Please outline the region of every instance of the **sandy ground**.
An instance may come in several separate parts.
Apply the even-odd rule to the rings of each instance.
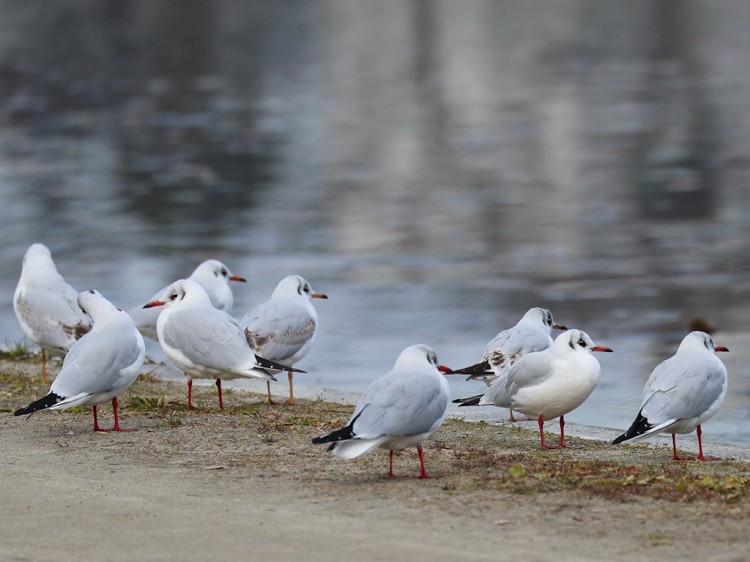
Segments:
[[[746,560],[750,541],[748,530],[750,510],[750,464],[740,461],[671,463],[667,448],[647,446],[613,447],[604,442],[572,438],[570,450],[540,451],[534,431],[450,419],[424,447],[428,470],[440,476],[434,479],[386,478],[387,452],[381,451],[349,462],[327,456],[324,447],[310,445],[310,439],[346,421],[352,406],[313,399],[294,405],[265,405],[262,395],[229,391],[226,411],[218,412],[214,387],[200,387],[195,411],[184,408],[185,386],[148,380],[141,381],[121,399],[123,426],[139,429],[130,433],[94,433],[91,411],[44,412],[25,419],[8,413],[46,391],[27,365],[0,363],[0,449],[4,454],[0,466],[0,560],[205,560],[209,559],[272,560],[526,560]],[[415,451],[405,451],[397,457],[396,472],[407,475],[419,472]],[[110,407],[102,407],[104,426],[111,425]],[[570,427],[572,437],[585,429]]]

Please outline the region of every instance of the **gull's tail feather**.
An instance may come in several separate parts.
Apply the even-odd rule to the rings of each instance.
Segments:
[[[380,437],[372,439],[353,439],[345,441],[334,442],[329,449],[333,455],[346,459],[352,459],[360,456],[379,446],[387,437]]]

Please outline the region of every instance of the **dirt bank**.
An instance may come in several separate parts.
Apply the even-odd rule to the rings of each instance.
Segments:
[[[328,457],[323,447],[312,446],[309,439],[346,421],[351,406],[307,399],[294,406],[265,404],[262,395],[234,391],[225,395],[227,410],[218,412],[214,387],[198,388],[195,411],[184,408],[185,386],[143,378],[121,399],[123,424],[138,432],[95,434],[90,410],[39,413],[28,419],[13,417],[10,412],[47,391],[37,380],[34,362],[0,363],[0,492],[3,508],[0,518],[0,560],[76,560],[97,558],[159,560],[241,559],[246,560],[499,560],[521,557],[525,560],[660,560],[744,560],[750,545],[748,533],[750,464],[739,461],[671,463],[667,450],[648,446],[612,447],[605,442],[571,438],[569,450],[540,451],[535,431],[450,420],[425,446],[427,470],[441,477],[425,481],[412,478],[386,479],[387,453],[382,451],[350,462]],[[397,457],[396,470],[403,475],[418,473],[416,452],[406,450]],[[104,426],[112,422],[108,406],[102,414]]]

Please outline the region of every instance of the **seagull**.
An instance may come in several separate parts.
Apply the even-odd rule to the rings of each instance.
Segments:
[[[267,359],[291,366],[307,355],[313,342],[317,329],[318,315],[310,299],[328,299],[325,294],[315,292],[305,279],[297,275],[289,275],[278,283],[269,300],[253,308],[245,314],[240,323],[245,331],[247,342],[258,354]],[[294,405],[293,386],[293,371],[288,371],[290,393],[288,403]],[[271,395],[270,382],[268,382],[268,404],[274,404]]]
[[[370,384],[358,401],[354,412],[345,427],[314,439],[313,443],[331,443],[329,449],[334,455],[347,459],[355,458],[368,452],[377,447],[389,449],[390,457],[388,477],[393,477],[393,451],[416,445],[421,467],[420,478],[429,478],[424,466],[422,442],[437,430],[443,422],[447,412],[450,392],[448,383],[441,373],[451,373],[450,369],[439,364],[434,350],[427,345],[413,345],[403,350],[397,359],[393,369]]]
[[[228,281],[246,282],[245,278],[235,275],[220,261],[211,259],[201,263],[188,278],[202,286],[208,295],[213,306],[218,309],[230,313],[233,307],[234,299],[231,287],[229,285]],[[146,337],[157,340],[156,323],[161,311],[159,308],[144,308],[142,304],[129,311],[141,333]],[[168,288],[164,287],[156,293],[146,302],[152,302],[159,299]]]
[[[514,364],[506,378],[497,378],[480,399],[460,405],[492,405],[511,408],[528,416],[536,417],[539,426],[542,448],[566,448],[564,437],[564,415],[581,405],[589,396],[598,382],[601,369],[599,363],[590,352],[612,352],[610,348],[595,345],[589,336],[581,330],[574,329],[561,333],[546,350],[526,354]],[[543,429],[544,421],[560,417],[560,446],[546,446]]]
[[[41,347],[42,371],[42,379],[46,384],[46,372],[47,354],[59,356],[64,356],[72,344],[91,329],[90,320],[82,311],[77,303],[77,291],[67,283],[57,270],[48,248],[40,243],[35,243],[28,248],[24,256],[21,275],[14,295],[13,308],[20,325],[26,336]]]
[[[93,405],[94,431],[132,431],[123,429],[119,426],[117,397],[125,391],[138,377],[145,357],[145,347],[143,339],[129,315],[116,307],[94,289],[78,294],[77,303],[93,320],[93,329],[73,343],[64,359],[60,373],[53,382],[46,396],[14,412],[15,416],[30,414],[42,410],[58,410],[85,405]],[[97,406],[111,399],[113,404],[114,422],[113,430],[105,430],[98,427]]]
[[[144,305],[145,309],[165,305],[165,310],[158,316],[157,327],[158,339],[164,352],[188,377],[188,407],[192,407],[192,378],[215,379],[219,397],[219,408],[223,409],[221,380],[240,378],[257,378],[263,380],[275,380],[272,373],[284,371],[304,372],[263,358],[255,354],[246,341],[244,332],[237,321],[227,313],[215,308],[203,287],[195,282],[188,279],[176,281],[168,287],[159,300],[152,301]]]
[[[466,380],[483,380],[488,386],[495,380],[499,378],[506,378],[512,366],[527,353],[541,351],[552,345],[551,330],[568,330],[565,326],[555,323],[551,311],[539,307],[535,307],[528,310],[515,326],[500,332],[487,344],[484,354],[480,363],[462,369],[454,370],[452,374],[466,374],[470,376]],[[469,398],[454,400],[457,403],[474,400],[480,396],[474,396]],[[511,409],[508,416],[511,422],[517,421]]]
[[[630,428],[614,440],[614,444],[625,442],[634,443],[657,433],[672,433],[673,460],[690,460],[677,455],[675,433],[686,434],[696,429],[699,449],[698,460],[720,460],[716,457],[704,456],[702,446],[702,424],[713,416],[723,404],[727,391],[728,379],[726,367],[714,352],[729,352],[726,347],[716,345],[709,334],[701,331],[693,331],[686,335],[673,356],[657,365],[651,374],[644,388],[641,408]]]

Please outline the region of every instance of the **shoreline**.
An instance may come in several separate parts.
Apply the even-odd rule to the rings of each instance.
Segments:
[[[662,560],[667,559],[732,561],[744,558],[750,545],[746,522],[750,517],[750,465],[744,461],[672,463],[671,449],[642,444],[627,448],[592,439],[617,434],[616,430],[568,424],[569,449],[540,451],[535,423],[530,429],[460,422],[455,416],[480,422],[504,413],[495,408],[461,408],[424,444],[425,462],[432,479],[412,479],[419,467],[414,448],[394,455],[394,470],[402,478],[386,479],[388,455],[383,449],[350,461],[329,456],[324,446],[311,445],[311,438],[346,423],[358,394],[296,386],[297,405],[287,406],[284,384],[277,385],[279,404],[265,404],[265,384],[258,381],[257,388],[226,389],[224,412],[217,409],[216,387],[208,380],[194,386],[195,409],[185,407],[186,385],[144,376],[120,399],[120,423],[132,433],[93,433],[90,407],[14,418],[13,409],[47,391],[38,378],[38,363],[0,363],[0,448],[0,492],[4,509],[0,517],[0,560],[61,561],[99,558],[104,551],[109,560],[192,560],[223,559],[327,562],[333,559],[379,560],[484,561],[518,557],[533,562]],[[103,405],[99,417],[103,428],[112,425],[111,406]],[[720,451],[707,443],[710,454]]]
[[[505,416],[505,410],[490,406],[484,407],[480,406],[462,407],[451,403],[446,418],[475,423],[481,423],[501,427],[514,427],[508,420],[500,420],[500,416]],[[325,388],[309,387],[294,383],[295,398],[323,401],[354,406],[361,393],[341,391]],[[610,442],[625,430],[565,421],[566,436],[588,440]],[[705,453],[725,458],[750,462],[750,447],[703,439]],[[240,383],[227,386],[236,390],[257,394],[265,393],[265,383],[253,380],[244,380]],[[698,454],[697,438],[695,432],[677,436],[677,445],[682,450]],[[670,453],[672,448],[671,435],[667,433],[653,436],[639,443],[658,448],[668,448]],[[285,379],[281,378],[272,391],[272,396],[280,402],[289,398],[285,393],[274,394],[273,390],[283,390]],[[556,419],[545,423],[545,433],[559,435],[559,426]],[[526,429],[537,430],[536,420],[514,424]],[[212,382],[195,380],[194,384],[213,386]],[[166,382],[176,382],[171,378],[165,379]],[[612,445],[613,449],[621,445]]]

